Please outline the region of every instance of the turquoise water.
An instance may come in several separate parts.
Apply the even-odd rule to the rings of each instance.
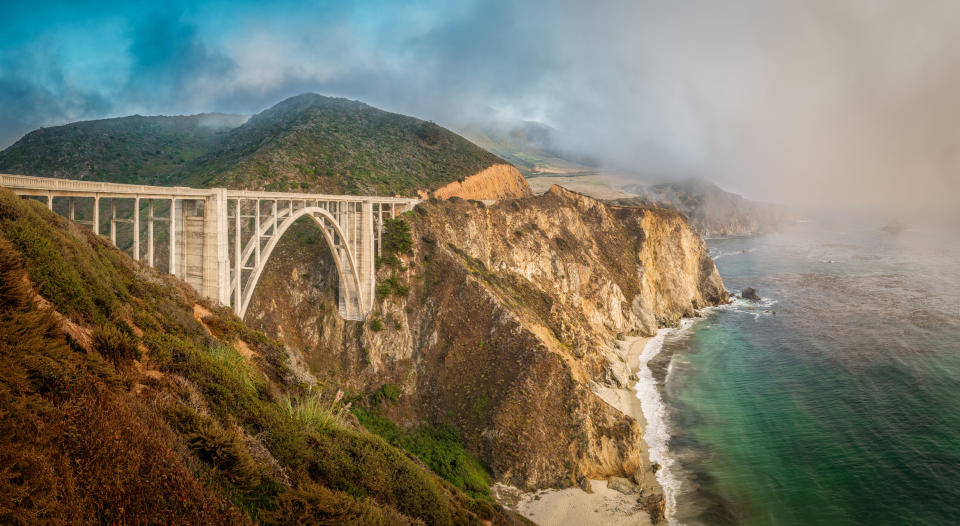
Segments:
[[[850,220],[803,222],[783,233],[752,239],[718,239],[708,243],[729,290],[752,286],[765,298],[760,306],[742,300],[714,311],[688,329],[667,336],[662,352],[673,353],[663,393],[671,434],[669,449],[677,477],[675,521],[682,524],[831,525],[854,524],[960,524],[960,236],[919,230],[895,236],[878,230],[875,223],[852,227]]]

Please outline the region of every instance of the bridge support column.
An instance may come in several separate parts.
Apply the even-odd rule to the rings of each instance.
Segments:
[[[371,201],[364,201],[361,206],[361,210],[359,218],[360,236],[356,258],[359,267],[360,281],[360,304],[361,312],[366,313],[371,309],[374,303],[374,295],[375,267],[373,207]]]
[[[169,273],[181,278],[181,276],[178,272],[177,236],[177,201],[175,197],[171,197],[170,201],[169,224]]]
[[[95,235],[99,235],[100,222],[99,211],[99,200],[100,200],[99,196],[95,196],[93,206],[93,222],[92,229]]]
[[[134,201],[133,232],[133,255],[135,260],[140,261],[140,198],[136,197]]]
[[[111,243],[116,247],[116,198],[111,198],[110,201],[111,210],[110,227],[110,231],[109,229]]]
[[[201,272],[202,276],[200,290],[201,294],[206,297],[224,303],[229,303],[229,264],[227,248],[225,201],[225,191],[217,189],[216,193],[206,198],[204,204],[202,232],[198,233],[202,238],[201,242],[195,245],[201,250]]]
[[[236,199],[235,218],[235,238],[234,247],[235,251],[234,268],[235,312],[240,313],[243,305],[242,288],[242,239],[241,216],[241,205],[242,199]]]
[[[148,212],[147,235],[147,256],[148,264],[151,268],[155,266],[154,251],[154,204],[153,199],[150,199],[148,203]]]

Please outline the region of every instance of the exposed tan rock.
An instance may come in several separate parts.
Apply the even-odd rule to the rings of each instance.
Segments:
[[[459,197],[464,199],[485,200],[492,200],[510,198],[519,198],[531,196],[532,192],[524,177],[514,166],[507,164],[495,164],[473,175],[466,178],[461,182],[452,182],[433,191],[432,196],[441,199],[447,199],[451,197]],[[421,197],[427,197],[426,193],[421,192]]]
[[[383,330],[340,319],[335,306],[336,273],[322,244],[296,244],[294,236],[281,242],[253,298],[246,322],[301,344],[306,358],[318,376],[346,378],[349,391],[371,393],[387,382],[400,384],[403,394],[387,415],[399,423],[422,421],[452,424],[460,430],[469,449],[481,456],[499,480],[526,489],[573,485],[582,478],[603,479],[612,476],[631,478],[641,486],[652,510],[658,509],[662,493],[655,483],[640,423],[595,394],[595,387],[628,388],[627,351],[618,348],[615,340],[631,335],[649,335],[702,307],[727,300],[727,293],[705,246],[679,212],[611,206],[555,186],[544,195],[500,202],[490,206],[459,199],[427,201],[404,218],[410,223],[414,244],[401,269],[381,268],[377,277],[381,282],[392,275],[410,286],[409,296],[379,299],[373,315],[383,320]]]

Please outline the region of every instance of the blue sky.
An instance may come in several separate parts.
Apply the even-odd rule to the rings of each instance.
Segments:
[[[560,146],[601,159],[615,167],[649,175],[708,177],[728,188],[761,198],[817,200],[828,194],[848,198],[869,186],[878,197],[926,198],[910,188],[960,191],[960,141],[954,129],[960,118],[960,35],[953,26],[960,17],[960,3],[946,0],[808,0],[591,0],[494,0],[225,2],[221,1],[25,2],[6,0],[0,10],[0,148],[33,129],[74,121],[132,114],[256,113],[292,94],[311,92],[348,97],[457,128],[468,124],[535,120],[554,126]],[[904,174],[923,184],[904,185]]]

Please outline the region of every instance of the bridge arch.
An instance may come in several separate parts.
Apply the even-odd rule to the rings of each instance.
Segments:
[[[338,294],[344,307],[340,314],[348,319],[354,319],[366,311],[361,286],[360,270],[358,266],[356,256],[345,241],[346,237],[340,225],[328,210],[318,207],[307,207],[298,210],[286,217],[277,227],[262,250],[259,264],[255,265],[249,278],[243,285],[240,305],[234,308],[242,320],[248,308],[261,275],[275,248],[285,233],[296,221],[305,216],[310,217],[319,227],[334,260],[340,279]]]

